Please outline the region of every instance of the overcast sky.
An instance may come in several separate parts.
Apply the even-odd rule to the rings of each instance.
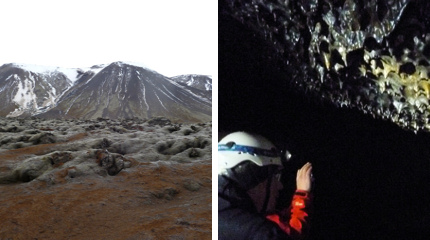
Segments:
[[[0,46],[0,65],[6,63],[17,63],[42,65],[77,68],[120,61],[138,62],[166,76],[173,76],[183,74],[199,74],[214,75],[217,68],[217,0],[120,0],[116,1],[84,0],[13,0],[1,2],[0,27],[1,31]]]

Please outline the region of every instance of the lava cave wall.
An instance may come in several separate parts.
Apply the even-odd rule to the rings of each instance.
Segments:
[[[263,134],[282,148],[287,147],[294,156],[287,165],[285,191],[280,195],[286,199],[280,205],[289,203],[294,183],[296,170],[307,161],[312,162],[314,175],[316,179],[314,190],[314,212],[312,218],[311,239],[428,239],[430,232],[430,143],[430,133],[406,131],[388,121],[379,120],[353,109],[339,108],[314,96],[297,91],[288,84],[288,72],[280,70],[276,57],[270,54],[271,49],[264,40],[238,22],[228,16],[219,14],[219,105],[219,136],[234,131],[245,130]]]

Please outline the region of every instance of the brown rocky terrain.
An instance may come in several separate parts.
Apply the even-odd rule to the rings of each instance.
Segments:
[[[37,118],[27,119],[0,119],[0,239],[210,239],[212,235],[211,158],[211,123],[187,124],[172,123],[166,118],[115,120],[106,119],[88,120],[45,120]]]

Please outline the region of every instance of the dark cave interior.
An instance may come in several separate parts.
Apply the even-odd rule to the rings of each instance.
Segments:
[[[313,165],[313,172],[316,179],[313,191],[314,197],[314,212],[312,218],[311,235],[312,239],[397,239],[407,235],[414,240],[429,237],[430,213],[430,133],[407,131],[388,121],[374,118],[355,109],[339,108],[312,95],[297,91],[287,83],[288,73],[280,69],[277,61],[270,53],[270,49],[265,40],[237,21],[220,13],[218,42],[219,62],[219,111],[219,136],[236,131],[249,131],[261,134],[272,140],[279,148],[287,148],[294,156],[287,164],[285,179],[286,186],[281,195],[288,205],[291,191],[294,187],[295,173],[300,166],[309,160]]]

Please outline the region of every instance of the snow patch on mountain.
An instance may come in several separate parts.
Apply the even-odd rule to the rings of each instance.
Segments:
[[[78,74],[78,69],[72,68],[66,68],[50,66],[45,66],[30,64],[13,64],[16,66],[30,72],[47,75],[52,75],[52,74],[57,72],[59,73],[63,73],[71,82],[75,82],[77,80]]]
[[[142,63],[138,62],[130,61],[122,61],[118,63],[122,63],[134,66],[143,68],[150,71],[154,72],[154,70],[153,70],[146,65]]]
[[[103,64],[99,65],[96,65],[91,67],[77,68],[77,70],[81,70],[85,72],[91,71],[95,73],[96,74],[103,70],[107,65]]]
[[[22,64],[14,63],[14,65],[25,70],[29,72],[51,76],[54,73],[61,73],[63,74],[73,83],[77,80],[80,74],[80,72],[86,72],[91,71],[95,73],[96,74],[102,70],[104,70],[102,69],[108,65],[103,64],[90,67],[76,68],[69,68],[50,66],[46,66],[31,64]]]
[[[188,87],[189,86],[192,86],[193,85],[195,81],[193,77],[194,76],[191,76],[191,80],[187,82]]]
[[[211,91],[212,89],[212,83],[211,82],[207,80],[205,84],[205,88],[207,91]]]
[[[13,100],[15,102],[22,106],[26,107],[26,106],[30,105],[30,102],[34,99],[35,95],[33,89],[34,91],[34,84],[27,79],[24,80],[24,81],[18,84],[18,89],[16,94]]]

